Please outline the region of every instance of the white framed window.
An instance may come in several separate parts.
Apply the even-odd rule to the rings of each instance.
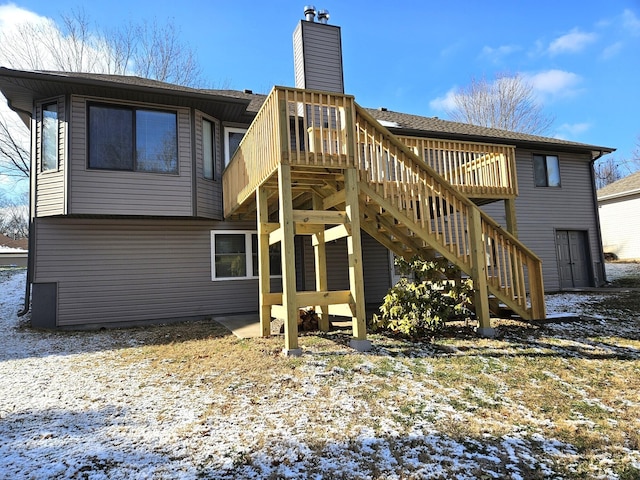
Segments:
[[[225,127],[224,130],[225,158],[225,168],[228,164],[239,146],[242,139],[247,131],[247,129],[234,127]]]
[[[254,279],[258,277],[258,236],[256,231],[211,231],[211,268],[213,281],[245,279]],[[270,245],[270,271],[271,277],[281,277],[281,263],[280,244]]]

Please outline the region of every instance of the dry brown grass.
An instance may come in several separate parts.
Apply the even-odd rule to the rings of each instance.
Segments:
[[[381,418],[408,432],[417,421],[459,442],[480,441],[496,444],[496,439],[518,432],[557,440],[571,446],[575,453],[572,464],[559,463],[553,467],[566,478],[596,478],[603,458],[607,459],[608,470],[626,478],[639,478],[640,472],[629,466],[630,455],[637,458],[640,445],[640,342],[632,333],[616,337],[616,322],[605,324],[587,320],[564,330],[506,320],[498,322],[500,337],[492,340],[476,338],[465,325],[451,325],[435,344],[420,344],[381,335],[373,335],[374,351],[365,355],[347,349],[348,333],[308,334],[301,336],[302,358],[281,357],[282,338],[277,336],[265,339],[239,340],[214,322],[200,322],[145,329],[145,346],[122,349],[120,357],[122,364],[142,365],[151,372],[176,376],[186,385],[201,384],[212,392],[226,395],[226,400],[211,405],[206,416],[253,415],[250,408],[270,403],[277,405],[283,399],[298,393],[304,385],[314,385],[314,398],[327,399],[327,404],[316,408],[301,408],[310,436],[318,439],[317,449],[325,448],[328,440],[345,441],[350,437],[331,430],[331,419],[342,418],[344,431],[368,428],[380,432]],[[280,416],[278,428],[295,426],[300,419],[294,414]],[[345,411],[341,399],[347,398],[366,414]],[[530,478],[542,478],[540,472],[530,471]],[[240,408],[237,399],[240,394],[245,400]],[[633,332],[627,323],[624,332]],[[267,433],[260,442],[267,442]]]

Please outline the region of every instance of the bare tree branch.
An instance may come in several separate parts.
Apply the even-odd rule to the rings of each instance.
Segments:
[[[546,115],[541,106],[536,100],[532,84],[520,75],[498,74],[494,82],[489,82],[485,79],[473,79],[467,87],[459,89],[454,96],[455,107],[447,112],[452,120],[466,123],[518,132],[534,134],[543,134],[548,131],[554,121],[553,117]]]
[[[180,32],[172,21],[161,24],[154,21],[137,25],[128,23],[111,30],[103,29],[93,24],[83,10],[76,10],[67,15],[62,15],[59,24],[49,20],[13,25],[0,31],[0,64],[17,69],[102,73],[123,75],[130,74],[182,85],[197,86],[202,85],[201,70],[194,50],[180,39]],[[29,147],[28,136],[23,140],[21,133],[16,133],[16,127],[0,115],[0,165],[4,174],[16,177],[29,176]]]
[[[599,189],[616,181],[623,177],[618,164],[614,157],[607,157],[594,162],[594,168],[596,183],[596,188]]]
[[[0,197],[0,233],[14,239],[24,238],[28,237],[29,231],[29,213],[27,198],[15,199],[11,199],[4,197]]]
[[[179,40],[179,33],[174,24],[159,26],[155,21],[151,23],[145,23],[139,26],[136,31],[137,47],[132,54],[133,68],[139,76],[173,83],[196,86],[201,83],[201,70],[198,64],[194,51]],[[179,63],[175,59],[180,59]]]
[[[10,126],[4,116],[0,114],[0,164],[5,175],[17,177],[29,177],[30,157],[28,147],[28,135],[23,131],[24,136],[27,140],[26,144],[19,138],[22,136],[17,133],[18,125],[14,125]]]

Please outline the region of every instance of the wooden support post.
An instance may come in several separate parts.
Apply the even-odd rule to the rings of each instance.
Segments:
[[[314,235],[314,255],[315,265],[316,291],[328,291],[326,260],[326,244],[324,238],[324,227],[323,230]],[[320,309],[319,327],[321,331],[329,331],[329,313],[328,304],[316,306]],[[315,194],[313,196],[313,208],[316,210],[324,209],[322,198]]]
[[[256,191],[257,216],[258,228],[258,246],[259,276],[259,309],[261,330],[261,334],[264,338],[270,336],[271,330],[270,326],[271,318],[271,305],[265,300],[271,292],[270,287],[269,229],[268,226],[268,195],[265,187],[261,186]]]
[[[488,292],[486,256],[486,252],[483,235],[480,210],[477,208],[470,208],[469,213],[469,223],[470,249],[472,265],[472,276],[474,295],[474,302],[476,314],[478,321],[478,334],[483,337],[494,337],[495,331],[491,326]]]
[[[504,201],[506,224],[506,228],[508,232],[517,238],[518,236],[517,222],[515,202],[515,198],[511,199],[505,199]]]
[[[359,351],[367,351],[371,348],[371,344],[366,338],[366,314],[364,290],[364,278],[363,271],[359,203],[358,171],[354,168],[348,168],[344,171],[345,187],[345,208],[348,220],[351,226],[351,235],[347,237],[347,245],[349,261],[349,273],[350,289],[353,302],[352,310],[353,338],[350,345]]]
[[[293,210],[291,188],[291,165],[281,163],[278,167],[279,213],[280,227],[282,231],[281,250],[283,295],[282,299],[285,312],[285,347],[283,353],[287,355],[300,355],[301,351],[298,346],[298,327],[297,323],[298,311],[296,293],[295,248],[294,242],[295,232],[295,225],[293,219]]]
[[[510,199],[505,199],[504,201],[506,224],[507,231],[515,237],[518,238],[517,220],[515,202],[515,198]],[[516,287],[515,283],[519,277],[517,264],[514,251],[509,250],[511,269],[511,281],[509,282],[514,291],[520,291]],[[521,295],[525,295],[525,291],[522,291]]]
[[[531,317],[534,319],[546,319],[546,308],[544,298],[544,290],[543,279],[542,264],[540,263],[535,264],[531,262],[528,267],[530,287],[531,313]]]

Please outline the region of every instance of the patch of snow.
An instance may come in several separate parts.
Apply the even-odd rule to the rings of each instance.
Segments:
[[[385,127],[393,127],[398,128],[402,126],[398,123],[399,122],[384,120],[379,119],[377,120],[379,124]]]
[[[444,478],[475,479],[481,475],[496,478],[525,478],[533,471],[552,478],[557,476],[550,465],[573,462],[575,448],[538,432],[521,429],[498,438],[487,434],[481,439],[457,439],[452,432],[435,430],[432,419],[449,419],[452,425],[463,425],[477,416],[461,391],[447,387],[444,379],[438,380],[438,364],[429,364],[421,358],[413,363],[434,376],[429,382],[411,372],[408,359],[378,351],[388,364],[389,375],[384,381],[393,386],[372,401],[354,392],[377,393],[371,385],[372,375],[383,376],[379,366],[365,357],[351,369],[331,365],[327,359],[311,355],[301,357],[303,376],[266,374],[264,379],[272,385],[256,396],[257,385],[240,377],[226,389],[212,389],[207,381],[225,373],[207,370],[194,383],[150,368],[150,358],[123,364],[120,360],[122,348],[138,348],[145,343],[144,332],[122,330],[57,334],[22,328],[15,312],[21,308],[25,277],[21,271],[0,277],[0,430],[0,478],[113,479],[144,478],[164,479],[363,478]],[[493,396],[470,383],[470,394],[491,405],[506,404],[511,410],[521,412],[529,428],[553,426],[549,420],[538,417],[499,392]],[[567,295],[565,303],[580,306]],[[375,409],[388,413],[379,417]],[[574,387],[571,393],[584,394]]]
[[[0,245],[0,253],[27,253],[27,250],[26,250],[19,248],[10,247],[2,245]]]
[[[605,267],[607,279],[610,282],[617,279],[624,277],[640,277],[640,263],[606,263]]]

